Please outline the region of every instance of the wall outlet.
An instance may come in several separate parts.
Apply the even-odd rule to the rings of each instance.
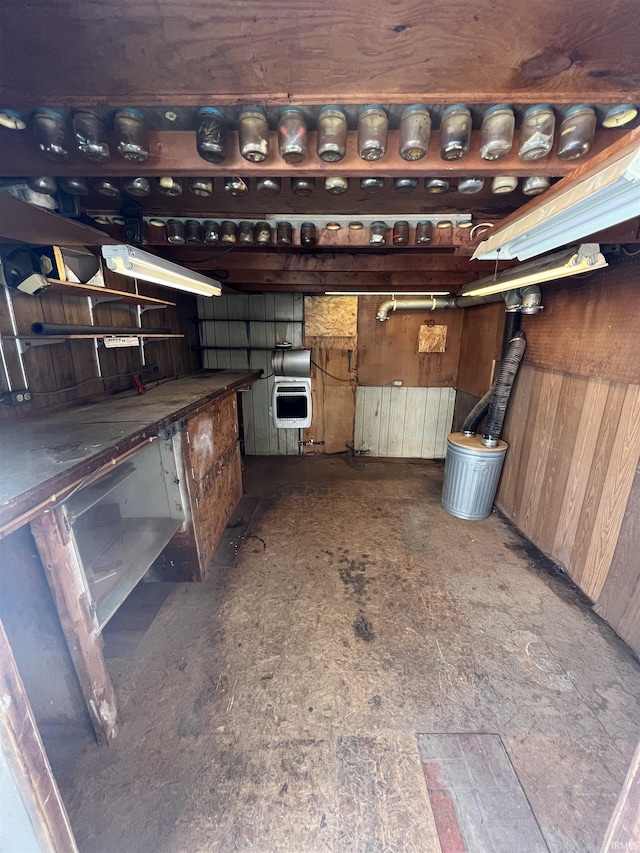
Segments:
[[[2,394],[2,399],[4,403],[8,405],[17,406],[28,403],[32,401],[32,392],[28,389],[15,389],[17,390],[7,391]]]
[[[399,387],[403,386],[403,380],[399,379],[395,380],[393,380],[391,384],[395,387]]]

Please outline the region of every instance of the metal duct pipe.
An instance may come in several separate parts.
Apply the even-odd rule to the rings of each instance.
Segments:
[[[395,298],[385,301],[379,306],[376,317],[380,322],[388,319],[391,312],[399,310],[430,310],[447,309],[471,307],[482,304],[502,301],[502,294],[493,294],[486,296],[439,298],[433,297],[429,298],[404,300],[399,302]]]
[[[516,375],[526,349],[526,339],[524,334],[521,330],[511,339],[507,353],[501,362],[500,368],[493,387],[482,442],[485,447],[496,447],[502,430],[508,402]]]
[[[536,285],[532,285],[520,290],[513,290],[494,294],[475,296],[464,296],[445,298],[436,298],[412,299],[399,301],[394,298],[381,303],[378,308],[376,317],[380,322],[388,319],[391,312],[402,310],[434,310],[472,307],[484,304],[504,301],[508,312],[524,311],[523,313],[534,314],[542,309],[540,288]],[[526,311],[524,308],[526,297]]]

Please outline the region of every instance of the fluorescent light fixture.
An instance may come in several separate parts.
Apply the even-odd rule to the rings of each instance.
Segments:
[[[591,272],[609,266],[601,252],[599,244],[586,243],[569,249],[500,273],[495,277],[490,277],[465,285],[460,294],[464,296],[473,296],[488,295],[521,288],[583,273]]]
[[[127,245],[105,245],[100,248],[109,269],[119,274],[132,277],[187,292],[209,297],[221,295],[221,286],[219,282],[137,248]]]
[[[550,191],[553,195],[545,202],[544,195],[534,202],[531,211],[520,216],[504,227],[497,227],[476,249],[472,258],[483,260],[497,259],[504,260],[513,259],[526,260],[640,215],[640,144],[633,151],[604,164],[596,171],[580,179],[573,180],[568,176],[565,190],[558,192]]]
[[[401,296],[405,295],[426,296],[446,296],[450,294],[450,291],[399,291],[325,291],[325,295],[330,296]]]

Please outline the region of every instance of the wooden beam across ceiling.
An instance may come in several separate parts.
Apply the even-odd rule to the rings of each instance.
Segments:
[[[99,230],[21,200],[0,190],[0,237],[9,240],[50,245],[79,246],[94,246],[115,244],[119,241]]]

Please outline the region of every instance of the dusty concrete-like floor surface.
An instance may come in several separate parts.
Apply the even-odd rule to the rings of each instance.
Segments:
[[[494,733],[500,735],[551,852],[598,851],[640,731],[640,669],[626,648],[588,609],[573,590],[535,566],[518,535],[497,516],[477,524],[450,518],[439,506],[441,464],[371,461],[365,471],[355,471],[341,458],[246,459],[247,491],[260,499],[235,567],[211,574],[204,584],[176,585],[130,660],[110,661],[123,716],[122,732],[111,748],[90,745],[58,775],[82,853],[198,853],[208,851],[381,851],[439,851],[417,748],[417,733]]]

